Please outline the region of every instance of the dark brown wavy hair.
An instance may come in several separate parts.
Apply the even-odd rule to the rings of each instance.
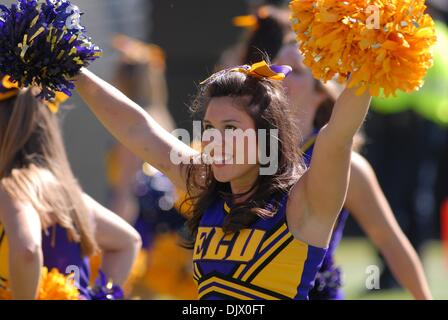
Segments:
[[[297,144],[299,137],[298,129],[294,127],[290,113],[287,99],[280,81],[260,80],[239,72],[225,71],[213,76],[200,87],[197,95],[192,104],[191,110],[195,119],[202,121],[211,99],[221,97],[230,97],[235,98],[235,103],[243,108],[253,120],[257,129],[266,129],[267,154],[270,154],[270,139],[278,139],[278,167],[276,173],[272,175],[260,175],[252,187],[245,194],[232,194],[229,183],[218,182],[214,177],[211,167],[205,164],[199,165],[189,164],[187,170],[187,186],[188,192],[187,201],[193,204],[191,217],[186,223],[195,239],[200,221],[205,211],[220,197],[233,202],[239,198],[249,195],[248,199],[235,205],[225,219],[222,229],[227,233],[234,233],[251,225],[258,219],[273,217],[278,211],[282,196],[288,193],[304,172],[305,168],[301,154]],[[270,129],[278,129],[278,137],[270,137]],[[193,247],[194,240],[186,246]]]

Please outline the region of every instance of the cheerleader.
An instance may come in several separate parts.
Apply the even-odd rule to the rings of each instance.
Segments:
[[[306,299],[326,252],[334,223],[345,199],[353,137],[359,128],[367,112],[370,102],[369,94],[358,96],[350,89],[346,89],[335,104],[332,121],[318,134],[311,168],[305,172],[296,145],[298,138],[288,114],[288,104],[279,80],[288,74],[289,67],[282,68],[283,73],[276,73],[273,68],[262,62],[249,68],[228,69],[214,75],[203,84],[196,100],[195,109],[202,118],[206,129],[215,129],[220,131],[240,129],[245,130],[278,129],[278,170],[272,175],[260,176],[260,164],[227,164],[217,160],[212,165],[201,164],[179,165],[170,160],[170,152],[193,158],[201,155],[177,139],[166,131],[137,105],[116,89],[83,68],[76,81],[78,91],[90,108],[111,133],[138,156],[164,173],[177,187],[187,191],[194,200],[193,215],[188,224],[196,239],[194,243],[194,269],[201,299],[235,298],[272,299]],[[271,137],[268,132],[266,138],[269,144]],[[248,155],[246,149],[244,154],[246,160]]]
[[[296,120],[296,125],[305,139],[301,139],[301,144],[308,166],[311,159],[314,143],[317,133],[329,120],[334,103],[340,93],[340,87],[334,82],[325,85],[314,79],[309,69],[305,66],[294,42],[295,35],[279,27],[285,24],[282,13],[290,11],[285,8],[277,8],[268,15],[269,21],[261,18],[267,7],[262,7],[257,15],[240,17],[235,18],[238,26],[243,26],[252,30],[250,38],[245,45],[246,59],[242,63],[251,61],[250,57],[266,55],[275,59],[278,55],[277,63],[294,66],[291,75],[283,82],[293,107],[292,111]],[[347,201],[353,202],[352,209],[356,206],[357,212],[351,212],[353,216],[360,224],[366,233],[388,258],[388,263],[395,266],[396,272],[401,273],[402,283],[416,298],[426,298],[430,297],[427,284],[419,258],[398,225],[382,192],[370,165],[359,153],[354,152],[352,156],[350,185],[348,190]],[[349,214],[345,208],[339,216],[330,242],[330,246],[321,269],[318,273],[314,289],[310,293],[310,299],[343,299],[341,269],[334,264],[334,253],[342,237],[345,221]],[[356,134],[354,144],[355,150],[359,150],[363,142],[362,134]],[[286,42],[281,49],[277,49],[275,44],[280,43],[279,38]],[[359,194],[359,199],[352,200],[353,194]],[[361,194],[353,191],[362,189],[367,191]],[[362,206],[363,203],[377,204],[370,206]],[[287,19],[288,30],[292,30],[290,23]],[[386,244],[393,241],[397,244],[392,246]],[[382,225],[390,222],[386,228]],[[379,215],[378,219],[371,219]],[[408,268],[413,269],[404,272]]]
[[[224,132],[233,132],[237,139],[246,138],[244,131],[257,132],[259,140],[251,146],[240,145],[223,159],[222,152],[198,152],[171,135],[137,105],[117,90],[84,68],[77,75],[77,89],[94,113],[116,138],[142,159],[157,168],[177,186],[187,192],[193,202],[192,215],[188,223],[194,237],[194,277],[198,283],[200,299],[306,299],[326,253],[337,217],[345,202],[349,179],[353,140],[367,113],[372,95],[378,95],[382,88],[387,96],[399,89],[409,91],[417,89],[431,62],[430,45],[433,41],[430,16],[418,14],[425,10],[420,2],[407,18],[396,14],[401,8],[386,6],[381,8],[390,20],[390,25],[373,33],[371,38],[365,35],[366,24],[349,16],[362,12],[364,2],[350,2],[330,1],[329,3],[292,1],[291,6],[296,14],[294,29],[307,52],[305,61],[312,66],[314,76],[327,81],[337,74],[341,81],[348,80],[347,86],[335,103],[330,120],[318,133],[310,165],[307,169],[302,163],[297,145],[298,135],[290,118],[288,101],[284,94],[281,82],[292,70],[287,66],[272,66],[264,62],[227,69],[217,73],[202,83],[193,110],[202,122],[207,132],[221,133],[213,144],[227,151],[231,141],[221,138]],[[262,147],[273,146],[269,152],[276,158],[269,163],[261,162],[259,156],[254,164],[247,160],[254,154],[253,145],[258,152]],[[396,61],[399,53],[409,56],[419,55],[419,61]],[[409,29],[399,33],[383,35],[398,26]],[[96,57],[96,48],[81,50]],[[264,174],[266,166],[277,169],[271,174]],[[243,164],[234,164],[236,156],[245,160]],[[46,42],[50,51],[60,45]],[[67,45],[71,47],[71,38],[65,37]],[[27,47],[22,44],[22,55],[26,54]],[[28,81],[30,74],[19,74]],[[428,26],[421,32],[416,32],[421,26]],[[343,56],[339,49],[347,48]],[[205,142],[204,149],[208,150],[209,144]],[[402,68],[395,68],[401,62]]]
[[[0,97],[0,285],[3,297],[16,299],[110,299],[122,297],[120,286],[126,279],[140,246],[140,238],[137,232],[122,219],[106,209],[82,191],[71,170],[64,147],[57,117],[50,109],[54,111],[57,105],[42,102],[34,96],[38,93],[36,88],[18,89],[15,83],[10,82],[8,77],[1,77]],[[63,275],[74,271],[78,287],[67,289],[68,295],[60,295],[65,290],[55,285],[55,292],[45,292],[44,276],[59,274]],[[88,257],[99,250],[103,253],[103,263],[101,267],[104,274],[103,282],[94,289],[89,288],[89,278]],[[113,286],[105,286],[108,280],[112,280]],[[74,283],[66,281],[67,287]],[[49,274],[46,270],[52,270]]]
[[[368,161],[357,152],[353,151],[350,167],[350,177],[346,201],[336,223],[327,253],[322,266],[318,273],[315,285],[310,294],[310,299],[343,299],[341,272],[340,268],[335,265],[334,254],[342,237],[345,221],[350,213],[360,225],[366,234],[382,253],[390,267],[403,286],[417,299],[430,299],[431,295],[419,257],[398,224],[377,180],[374,172]],[[277,58],[277,63],[292,65],[293,70],[290,76],[283,82],[289,98],[297,124],[303,137],[301,144],[302,150],[305,154],[305,160],[309,165],[312,157],[315,140],[320,129],[329,121],[334,103],[340,92],[339,86],[332,81],[325,85],[314,79],[308,68],[303,65],[303,57],[297,50],[297,45],[293,43],[284,46]],[[359,150],[362,143],[362,137],[358,134],[355,140],[355,149]]]

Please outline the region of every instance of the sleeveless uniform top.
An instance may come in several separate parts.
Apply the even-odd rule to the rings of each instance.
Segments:
[[[342,273],[339,267],[336,266],[334,256],[336,250],[342,238],[346,220],[350,214],[347,210],[343,209],[340,213],[336,222],[329,245],[328,249],[319,272],[317,274],[315,284],[309,295],[311,300],[320,300],[343,299],[343,294],[341,289],[342,283]],[[310,138],[304,143],[301,149],[304,154],[304,159],[307,166],[311,165],[310,164],[318,131],[314,131]]]
[[[70,242],[67,237],[67,233],[65,229],[59,226],[55,226],[50,228],[48,232],[43,232],[42,237],[43,264],[49,270],[56,268],[61,274],[70,274],[76,266],[80,273],[80,292],[83,293],[83,288],[87,288],[90,274],[88,257],[83,257],[79,243]],[[9,275],[8,239],[5,233],[4,227],[0,223],[0,287],[6,288]]]
[[[279,210],[274,217],[267,219],[259,219],[250,227],[231,234],[224,234],[222,227],[225,216],[230,213],[230,209],[223,199],[218,198],[213,205],[206,210],[200,222],[195,244],[193,256],[194,278],[198,285],[200,299],[207,300],[236,299],[248,300],[307,299],[309,290],[313,287],[316,274],[320,268],[327,249],[315,247],[295,239],[289,230],[286,221],[286,209],[287,195],[281,201]]]

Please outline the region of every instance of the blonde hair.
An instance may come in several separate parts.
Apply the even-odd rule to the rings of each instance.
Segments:
[[[92,225],[89,220],[87,208],[83,200],[82,191],[72,172],[67,157],[57,117],[51,113],[45,105],[36,99],[34,89],[26,89],[20,91],[17,97],[0,102],[0,187],[13,198],[17,201],[32,205],[39,215],[43,228],[46,229],[56,224],[66,229],[70,240],[80,243],[84,255],[92,255],[97,249],[97,245],[94,239]]]

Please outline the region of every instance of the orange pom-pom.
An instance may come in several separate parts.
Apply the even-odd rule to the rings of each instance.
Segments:
[[[293,0],[290,4],[293,28],[297,35],[300,50],[304,55],[304,63],[311,68],[314,77],[323,81],[327,81],[337,76],[340,83],[350,79],[348,87],[359,87],[358,94],[368,90],[372,96],[378,96],[383,92],[385,96],[394,96],[397,90],[411,92],[420,88],[427,71],[432,65],[431,47],[436,43],[434,20],[425,13],[426,7],[423,0],[352,0],[348,1],[330,0]]]
[[[74,283],[74,280],[70,276],[66,276],[60,273],[57,269],[52,269],[49,273],[47,268],[45,266],[42,270],[38,298],[40,300],[79,300],[80,294]]]
[[[53,269],[49,272],[47,268],[43,267],[41,271],[41,276],[39,289],[38,296],[38,300],[80,300],[80,294],[74,283],[74,278],[73,280],[70,276],[66,276],[60,273],[57,269]],[[12,294],[9,288],[0,286],[0,300],[12,300]]]
[[[12,300],[12,294],[10,290],[6,288],[0,286],[0,300]]]

